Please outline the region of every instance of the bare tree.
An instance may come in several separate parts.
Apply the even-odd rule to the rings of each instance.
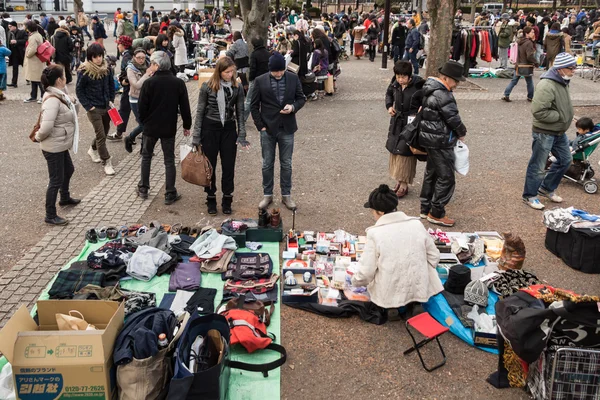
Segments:
[[[80,10],[83,10],[83,1],[81,0],[74,0],[73,4],[74,10],[74,14],[77,15]]]
[[[471,18],[471,22],[473,22],[475,21],[476,7],[483,1],[481,0],[474,0],[471,5],[471,12],[470,16]]]
[[[253,38],[262,38],[266,44],[268,37],[268,29],[270,18],[268,7],[269,7],[269,0],[240,0],[240,6],[243,22],[244,20],[243,32],[246,40],[251,50],[253,50],[251,43]]]
[[[430,18],[430,29],[429,47],[427,55],[427,63],[426,76],[438,76],[438,70],[449,58],[452,36],[453,22],[457,7],[457,0],[428,0],[427,4]]]

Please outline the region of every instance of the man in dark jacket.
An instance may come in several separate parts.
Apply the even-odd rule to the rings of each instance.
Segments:
[[[176,176],[175,159],[175,138],[177,131],[178,112],[182,115],[184,135],[189,137],[192,120],[187,89],[185,83],[170,72],[171,61],[167,53],[160,51],[153,53],[150,59],[151,64],[150,68],[155,74],[143,84],[138,101],[140,118],[144,127],[141,172],[141,179],[138,185],[138,194],[141,198],[146,199],[150,188],[150,171],[154,148],[159,138],[163,152],[166,175],[166,183],[165,204],[170,205],[181,198],[175,187]]]
[[[303,92],[301,83],[297,75],[286,71],[285,60],[281,54],[275,53],[269,59],[268,65],[270,73],[262,75],[256,79],[251,102],[252,115],[256,127],[260,134],[263,159],[262,169],[264,197],[258,208],[265,209],[273,202],[274,167],[276,147],[279,147],[280,167],[280,184],[283,204],[290,210],[296,210],[296,205],[291,197],[292,181],[292,160],[294,141],[294,134],[297,130],[297,126],[295,114],[304,106],[306,99]]]
[[[410,60],[413,66],[415,75],[418,75],[419,68],[419,64],[417,58],[417,54],[419,50],[421,42],[421,36],[418,30],[415,25],[415,21],[411,19],[407,22],[408,34],[405,45],[405,53],[403,59],[406,60]]]
[[[6,85],[17,88],[19,70],[19,66],[23,64],[25,56],[25,50],[28,36],[25,30],[21,30],[17,28],[17,23],[14,21],[9,22],[8,45],[12,53],[9,57],[9,63],[12,67],[12,75],[11,84]]]
[[[70,33],[65,22],[61,21],[58,28],[55,32],[51,39],[52,43],[55,48],[54,59],[54,63],[60,64],[64,67],[67,84],[72,83],[71,63],[72,59],[73,43],[70,37]]]
[[[394,26],[392,33],[391,43],[394,62],[395,63],[402,57],[405,47],[406,38],[407,30],[402,20],[399,20]]]
[[[456,222],[446,216],[445,207],[452,197],[455,187],[454,163],[455,161],[454,148],[458,139],[463,139],[467,132],[465,125],[462,123],[452,91],[463,80],[463,65],[455,61],[449,61],[439,70],[440,78],[429,77],[423,87],[423,100],[422,117],[419,127],[419,145],[425,148],[427,152],[427,162],[424,180],[420,197],[421,203],[420,217],[432,223],[450,227]]]
[[[253,38],[252,41],[253,50],[250,55],[249,62],[250,65],[249,70],[249,88],[245,100],[245,120],[247,121],[251,111],[251,106],[250,106],[254,84],[256,78],[268,72],[268,64],[270,55],[269,51],[265,47],[264,40],[260,38]]]

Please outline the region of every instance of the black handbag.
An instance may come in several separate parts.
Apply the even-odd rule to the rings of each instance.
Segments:
[[[517,65],[516,68],[516,74],[517,76],[528,77],[533,76],[534,72],[534,66],[532,65]]]
[[[558,232],[547,228],[545,243],[545,247],[556,256],[561,258],[568,266],[584,273],[600,274],[600,229],[596,228],[581,228],[571,227],[567,233]]]

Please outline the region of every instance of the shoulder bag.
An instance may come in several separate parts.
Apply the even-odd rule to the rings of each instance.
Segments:
[[[37,140],[35,138],[36,133],[39,131],[41,122],[42,110],[41,110],[38,117],[37,121],[29,135],[29,139],[36,144]],[[69,106],[63,99],[58,96],[54,95],[48,95],[47,97],[43,99],[42,104],[48,99],[52,97],[59,99],[62,103],[69,107]]]
[[[533,76],[534,72],[534,65],[517,65],[516,67],[516,71],[515,71],[517,76],[528,77]]]
[[[211,185],[211,180],[213,173],[213,168],[210,162],[202,150],[201,146],[196,146],[185,158],[181,163],[182,177],[186,182],[199,186],[208,187]]]

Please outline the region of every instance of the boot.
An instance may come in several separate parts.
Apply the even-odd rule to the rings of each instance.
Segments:
[[[230,215],[232,212],[232,207],[231,209],[232,203],[232,195],[224,195],[222,201],[222,208],[223,214],[228,215]]]
[[[270,224],[272,228],[279,228],[281,221],[280,209],[272,209],[271,220]]]
[[[262,209],[267,209],[269,205],[273,202],[273,196],[271,195],[265,195],[263,199],[259,204],[259,208]]]
[[[267,210],[263,208],[259,208],[258,221],[258,226],[263,228],[268,226],[271,220],[271,216]]]
[[[111,176],[115,175],[115,170],[113,169],[112,162],[112,158],[110,158],[104,161],[104,170],[106,175]]]
[[[102,162],[102,161],[97,150],[94,150],[91,146],[87,153],[91,158],[94,163],[98,163]]]
[[[208,196],[207,199],[206,203],[207,205],[207,211],[209,215],[216,215],[217,213],[217,207],[216,196]]]
[[[292,210],[292,211],[297,209],[297,207],[296,203],[292,200],[291,195],[283,195],[282,198],[282,203],[289,209],[287,210]]]

